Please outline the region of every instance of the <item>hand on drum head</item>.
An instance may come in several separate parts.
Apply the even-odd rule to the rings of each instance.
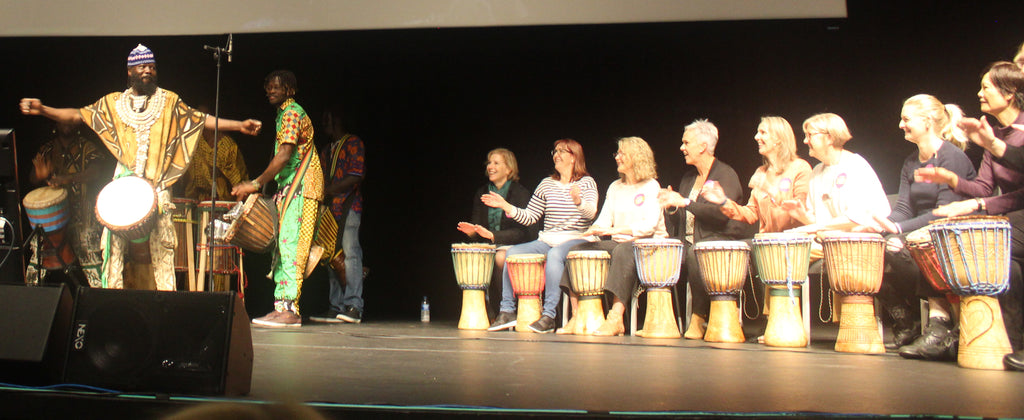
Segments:
[[[702,190],[700,194],[703,197],[709,202],[720,205],[726,203],[727,198],[721,185],[716,181],[709,181]]]
[[[898,236],[891,236],[886,242],[886,250],[891,253],[897,253],[901,251],[904,247],[904,243],[902,239]]]
[[[937,208],[932,211],[932,214],[941,217],[952,217],[964,215],[972,213],[978,209],[979,203],[974,199],[970,199],[951,203]]]
[[[64,175],[60,176],[53,176],[47,181],[47,185],[54,187],[60,187],[67,184],[71,183],[73,178],[69,175]]]
[[[243,181],[232,188],[231,194],[236,197],[236,199],[240,201],[244,201],[248,195],[258,192],[256,188],[251,182],[247,181]]]

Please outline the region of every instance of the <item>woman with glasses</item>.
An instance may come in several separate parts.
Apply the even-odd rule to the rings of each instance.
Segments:
[[[480,187],[476,192],[472,209],[471,222],[458,222],[457,229],[467,235],[469,240],[490,242],[498,247],[495,256],[495,277],[499,276],[504,266],[506,250],[512,245],[536,239],[536,230],[518,223],[509,217],[500,209],[487,207],[477,198],[494,191],[515,207],[525,207],[530,199],[530,191],[519,183],[519,170],[514,153],[504,148],[498,148],[490,151],[487,158],[485,174],[488,179],[487,184]],[[499,284],[493,280],[491,284]]]
[[[623,320],[624,309],[639,281],[633,249],[633,240],[644,238],[667,238],[663,214],[657,200],[660,187],[657,181],[656,167],[653,152],[647,143],[639,137],[628,137],[618,140],[618,150],[613,156],[616,162],[619,178],[609,186],[603,207],[597,219],[584,235],[592,235],[603,238],[596,242],[577,245],[574,250],[605,250],[612,256],[604,291],[611,293],[612,303],[605,321],[593,334],[600,336],[622,335],[625,331]],[[570,320],[563,332],[572,332],[574,320]],[[576,296],[571,294],[574,310],[576,306]],[[569,290],[567,279],[563,279],[563,286]]]
[[[878,227],[874,216],[887,217],[890,212],[888,200],[880,182],[869,163],[861,156],[844,149],[845,144],[853,137],[841,117],[832,113],[822,113],[810,117],[803,123],[804,143],[808,145],[809,156],[821,161],[812,171],[806,203],[795,200],[784,200],[782,206],[796,219],[804,225],[791,231],[814,232],[826,230],[849,230],[859,225]]]
[[[590,225],[596,213],[598,197],[596,183],[587,172],[582,146],[573,139],[560,139],[555,142],[552,155],[555,171],[540,182],[525,208],[515,207],[499,194],[490,192],[481,196],[481,201],[489,207],[501,209],[507,216],[524,225],[533,225],[543,217],[544,225],[537,240],[513,246],[507,250],[506,257],[519,254],[543,254],[547,256],[545,267],[546,280],[541,318],[529,326],[533,332],[545,333],[554,331],[556,310],[560,294],[559,284],[564,270],[566,256],[573,246],[585,242],[582,235]],[[508,271],[506,266],[503,272],[500,312],[488,330],[497,331],[509,329],[517,323],[516,302]]]

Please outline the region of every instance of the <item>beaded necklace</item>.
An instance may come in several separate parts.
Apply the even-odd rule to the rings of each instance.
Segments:
[[[136,138],[138,145],[134,173],[139,174],[144,174],[148,154],[150,129],[161,116],[166,98],[165,92],[161,89],[157,88],[156,92],[150,97],[136,95],[132,94],[132,88],[128,88],[118,99],[116,103],[116,109],[118,116],[122,122],[133,129],[136,133]],[[132,106],[136,103],[142,103],[139,107]]]

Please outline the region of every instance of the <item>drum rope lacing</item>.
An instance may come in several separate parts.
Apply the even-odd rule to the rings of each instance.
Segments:
[[[970,275],[970,271],[965,269],[968,265],[967,257],[963,251],[965,249],[961,233],[963,228],[956,226],[948,226],[954,235],[957,247],[960,251],[960,262],[966,272],[962,273],[968,278],[970,292],[988,296],[998,295],[1006,291],[1009,286],[1008,278],[1010,270],[1007,270],[1007,274],[1000,284],[993,284],[977,282]],[[957,274],[959,265],[953,263],[952,247],[948,243],[949,239],[947,235],[936,234],[935,230],[929,228],[929,232],[933,234],[933,241],[942,246],[936,246],[936,252],[943,256],[939,261],[945,274],[947,284],[955,291],[963,292],[966,288],[955,279],[961,277]],[[989,243],[989,235],[984,233],[991,231],[1008,229],[1000,224],[996,226],[981,226],[982,232],[982,249],[988,252],[1005,253],[1005,250],[1010,249],[1009,234],[1004,235],[999,244]],[[974,258],[972,262],[974,266],[974,273],[982,273],[981,258]],[[968,233],[974,232],[976,228],[972,226],[968,228]],[[995,246],[1001,245],[1002,249]]]
[[[833,318],[832,307],[833,307],[832,294],[826,292],[827,286],[830,290],[827,274],[827,270],[823,268],[821,271],[821,283],[819,305],[818,316],[820,321],[824,323],[831,322]],[[829,314],[827,318],[822,315],[826,300],[829,310]]]
[[[748,263],[748,275],[751,281],[749,281],[751,290],[750,296],[753,301],[755,311],[753,317],[747,312],[746,304],[746,296],[742,292],[739,297],[741,301],[740,304],[743,309],[743,313],[746,318],[752,320],[757,319],[760,311],[761,311],[761,306],[757,300],[757,295],[754,284],[755,272],[753,267]]]

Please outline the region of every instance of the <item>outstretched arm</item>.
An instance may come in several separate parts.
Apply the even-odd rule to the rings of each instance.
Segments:
[[[79,124],[83,122],[82,116],[78,109],[72,108],[55,108],[43,105],[39,99],[35,98],[22,98],[19,105],[21,112],[25,115],[41,115],[58,122],[62,123]]]
[[[216,128],[220,131],[237,131],[245,134],[254,136],[258,134],[261,128],[262,124],[260,121],[252,119],[241,121],[219,118],[213,118],[212,116],[208,116],[205,121],[204,129],[213,130]]]

